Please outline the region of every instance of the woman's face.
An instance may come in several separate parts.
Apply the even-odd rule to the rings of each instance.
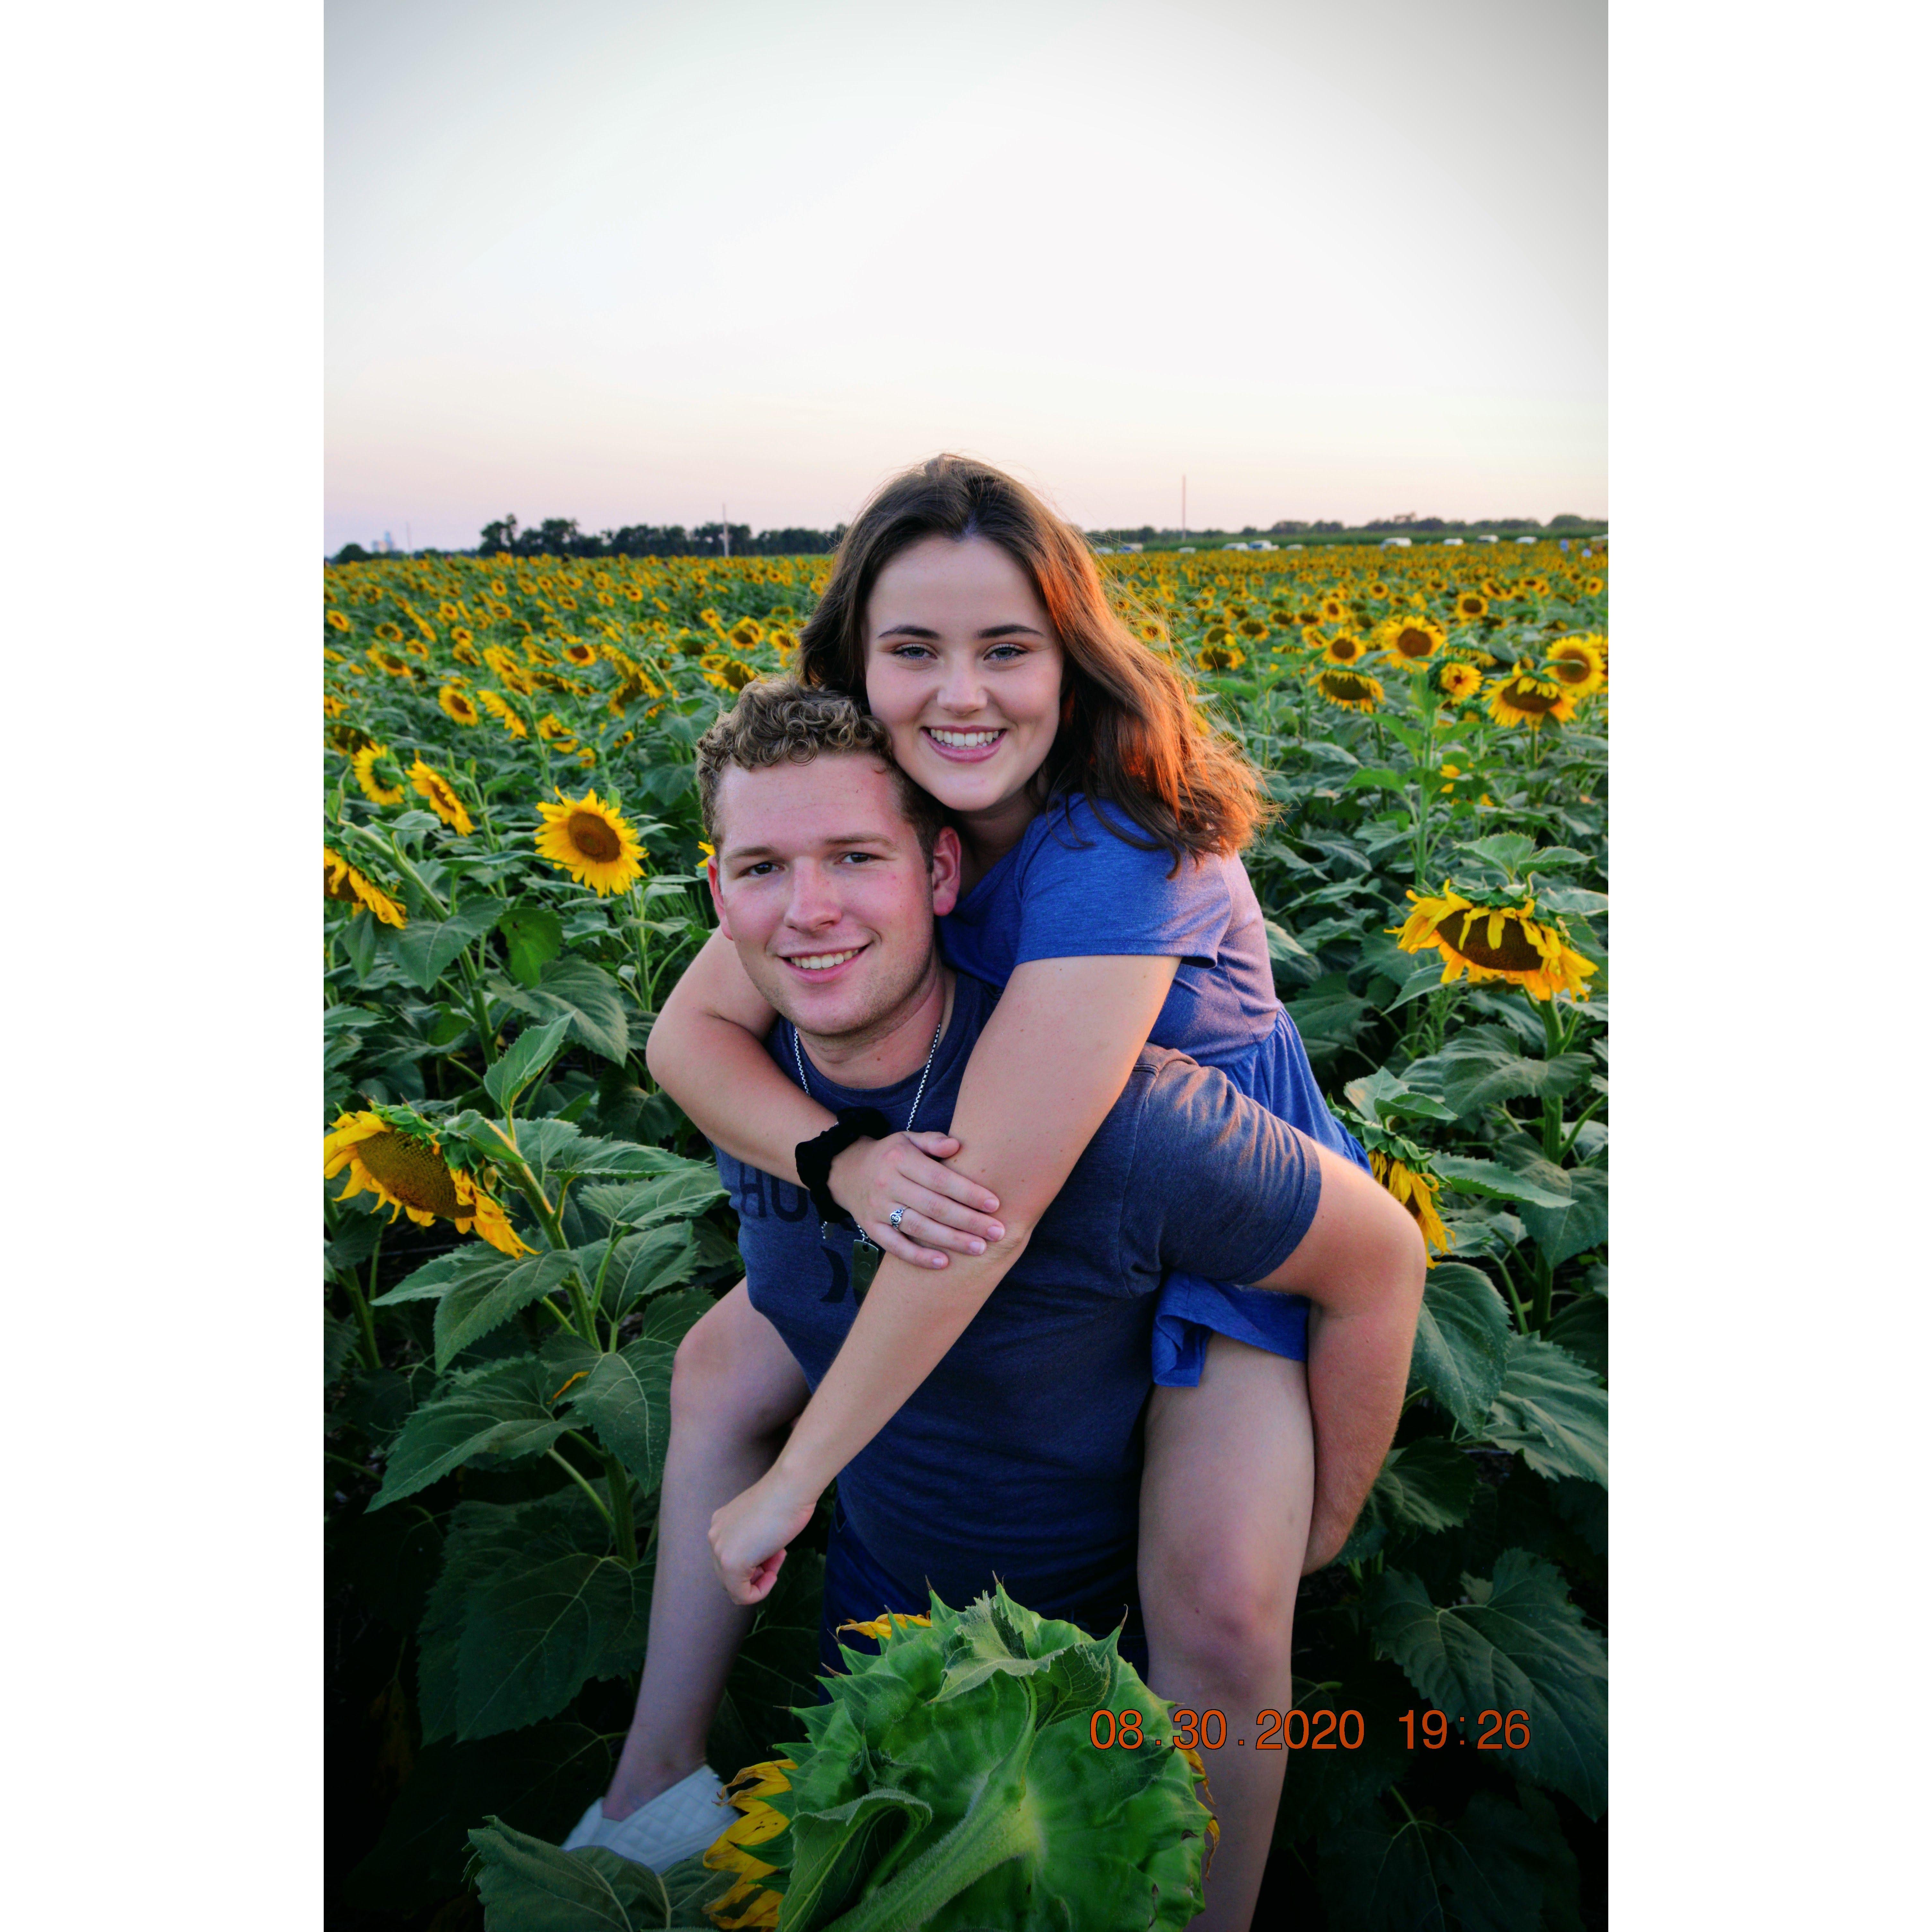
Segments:
[[[866,613],[867,700],[871,710],[889,727],[896,759],[918,783],[986,837],[1017,833],[1035,809],[1024,789],[1051,750],[1058,723],[1065,656],[1028,573],[999,545],[986,538],[926,538],[895,556],[875,579]]]

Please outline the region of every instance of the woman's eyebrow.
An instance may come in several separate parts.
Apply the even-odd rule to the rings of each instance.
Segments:
[[[1014,634],[1026,634],[1040,638],[1044,634],[1035,627],[1022,622],[1009,622],[984,628],[974,634],[980,640],[991,640]],[[926,640],[938,640],[941,634],[928,627],[908,622],[894,626],[876,633],[878,638],[908,637]]]

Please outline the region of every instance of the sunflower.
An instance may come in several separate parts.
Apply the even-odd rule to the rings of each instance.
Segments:
[[[1216,642],[1208,644],[1197,653],[1196,661],[1202,668],[1213,672],[1226,672],[1237,668],[1245,662],[1244,654],[1231,642]]]
[[[759,674],[754,668],[740,660],[727,660],[718,674],[726,686],[734,692],[740,692],[750,682],[755,680]]]
[[[1574,716],[1575,696],[1564,683],[1544,678],[1530,672],[1516,671],[1497,680],[1491,686],[1487,708],[1491,718],[1500,725],[1521,724],[1531,730],[1540,730],[1546,718],[1554,718],[1558,723],[1569,722]]]
[[[398,643],[401,641],[404,634],[400,627],[392,622],[386,621],[375,626],[375,636],[385,642]]]
[[[438,604],[438,616],[446,622],[454,624],[466,614],[462,607],[457,603],[445,601]]]
[[[1142,620],[1135,626],[1135,633],[1141,640],[1148,644],[1158,646],[1165,643],[1166,634],[1163,626],[1157,621],[1150,619]]]
[[[451,630],[452,650],[458,646],[473,644],[473,634],[468,628],[457,626]]]
[[[1318,608],[1322,620],[1331,624],[1342,622],[1348,614],[1348,604],[1340,596],[1332,593],[1321,598]]]
[[[754,619],[747,616],[740,620],[728,633],[730,641],[742,652],[754,648],[764,636],[764,627]]]
[[[506,650],[500,646],[487,648],[482,654],[484,664],[496,674],[502,685],[518,696],[530,696],[534,687],[528,674]]]
[[[1448,984],[1467,974],[1473,984],[1500,980],[1519,985],[1537,1000],[1550,1000],[1560,991],[1587,998],[1586,981],[1598,969],[1567,944],[1568,933],[1561,920],[1536,920],[1534,898],[1526,896],[1520,904],[1476,904],[1446,883],[1440,896],[1426,898],[1409,891],[1414,908],[1397,935],[1400,950],[1413,953],[1432,946],[1442,953],[1445,962],[1441,983]]]
[[[466,809],[448,778],[427,764],[418,754],[410,774],[412,789],[427,800],[432,809],[444,824],[461,836],[468,836],[474,829]]]
[[[1480,592],[1474,590],[1459,592],[1455,599],[1455,614],[1458,618],[1468,621],[1472,621],[1485,615],[1488,609],[1488,600]]]
[[[1316,688],[1327,701],[1336,706],[1372,713],[1384,697],[1383,688],[1378,679],[1364,673],[1336,668],[1318,670],[1312,680]]]
[[[1544,670],[1546,676],[1565,686],[1576,698],[1586,696],[1604,687],[1606,680],[1601,638],[1594,635],[1564,638],[1550,646]]]
[[[442,1156],[440,1144],[423,1123],[410,1116],[416,1132],[397,1126],[377,1110],[342,1114],[324,1141],[324,1179],[330,1179],[347,1167],[350,1182],[337,1198],[344,1202],[366,1190],[392,1209],[391,1221],[404,1212],[417,1225],[430,1226],[438,1216],[453,1222],[460,1232],[472,1232],[500,1252],[513,1257],[533,1252],[516,1234],[503,1208],[463,1169],[450,1166]]]
[[[1350,633],[1344,632],[1324,640],[1324,658],[1328,663],[1339,666],[1347,666],[1358,663],[1366,656],[1367,647],[1360,638]]]
[[[415,674],[409,664],[395,652],[380,646],[370,646],[364,655],[380,669],[390,676],[403,679],[410,679]]]
[[[1375,1178],[1416,1220],[1425,1240],[1426,1264],[1433,1267],[1435,1256],[1454,1245],[1454,1238],[1441,1220],[1435,1202],[1442,1184],[1434,1174],[1412,1168],[1388,1153],[1370,1150],[1370,1159]]]
[[[372,802],[387,806],[401,802],[405,794],[400,784],[391,788],[380,782],[374,770],[376,760],[388,755],[387,746],[372,742],[363,745],[351,754],[351,764],[359,788]]]
[[[457,662],[472,668],[482,668],[482,658],[472,644],[459,642],[452,645],[450,656]]]
[[[1480,673],[1472,664],[1452,661],[1439,664],[1435,673],[1435,681],[1439,694],[1453,703],[1460,703],[1478,693],[1484,682]]]
[[[642,876],[644,849],[631,826],[611,805],[598,799],[593,789],[580,800],[566,800],[559,790],[559,803],[539,802],[538,809],[545,823],[535,836],[538,853],[601,896],[627,889]]]
[[[487,688],[477,693],[477,701],[502,724],[512,735],[520,740],[528,736],[527,728],[523,718],[500,694]]]
[[[1236,627],[1241,634],[1252,641],[1258,640],[1268,636],[1272,626],[1268,621],[1257,616],[1246,616],[1239,620]]]
[[[481,714],[476,703],[468,694],[452,683],[443,686],[439,692],[438,701],[440,709],[453,721],[466,726],[473,726],[479,722]]]
[[[1424,616],[1405,616],[1388,619],[1382,626],[1379,642],[1396,658],[1414,665],[1427,661],[1445,642],[1445,634],[1440,626]]]
[[[563,656],[571,662],[580,667],[588,667],[598,661],[598,647],[583,641],[574,641],[563,647]]]
[[[325,844],[325,897],[352,905],[357,915],[366,909],[383,922],[400,929],[406,923],[405,911],[398,902],[354,866]]]
[[[792,1789],[784,1772],[798,1768],[794,1760],[780,1759],[752,1766],[740,1772],[726,1787],[731,1804],[743,1814],[703,1853],[703,1863],[710,1870],[734,1872],[736,1881],[723,1898],[705,1908],[715,1922],[728,1932],[737,1932],[737,1928],[776,1927],[783,1897],[778,1892],[762,1888],[760,1882],[778,1868],[754,1857],[748,1847],[768,1842],[788,1829],[789,1818],[766,1801],[770,1796]]]
[[[330,610],[326,614],[326,622],[332,628],[341,632],[346,632],[351,628],[350,621],[344,614],[338,610]]]

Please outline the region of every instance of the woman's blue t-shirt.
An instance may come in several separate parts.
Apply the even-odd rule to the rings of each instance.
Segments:
[[[1195,860],[1128,842],[1146,836],[1124,816],[1075,793],[1053,801],[939,926],[946,959],[957,968],[1003,988],[1016,967],[1036,959],[1100,956],[1176,956],[1180,962],[1149,1041],[1214,1066],[1277,1117],[1368,1171],[1366,1154],[1327,1107],[1298,1031],[1275,993],[1263,916],[1244,866],[1234,854]],[[1306,1301],[1174,1275],[1160,1298],[1155,1326],[1155,1381],[1188,1387],[1198,1381],[1208,1328],[1298,1359],[1305,1358]]]

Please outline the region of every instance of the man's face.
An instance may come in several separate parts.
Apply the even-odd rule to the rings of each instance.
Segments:
[[[896,779],[872,754],[848,754],[751,771],[730,766],[722,774],[715,809],[721,843],[706,868],[721,926],[755,986],[770,1004],[806,1034],[831,1039],[886,1029],[924,993],[934,964],[933,916],[951,910],[958,887],[958,841],[950,828],[940,832],[929,866],[901,806]]]

